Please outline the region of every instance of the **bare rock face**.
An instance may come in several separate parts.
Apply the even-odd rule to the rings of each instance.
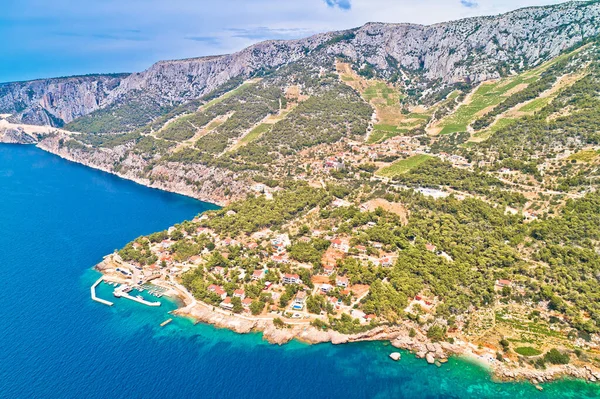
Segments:
[[[251,75],[260,70],[274,68],[303,59],[317,60],[342,54],[358,64],[368,63],[389,74],[396,72],[420,77],[429,82],[453,83],[463,81],[478,82],[499,76],[499,67],[503,65],[513,69],[537,64],[586,39],[600,34],[600,4],[596,2],[570,2],[554,6],[526,8],[498,16],[473,18],[427,26],[408,24],[369,23],[360,28],[348,31],[323,33],[301,40],[262,42],[230,55],[158,62],[145,71],[128,75],[103,75],[37,80],[26,82],[0,84],[0,113],[14,114],[13,120],[33,124],[59,126],[137,93],[142,93],[163,105],[187,101],[204,95],[234,77]]]
[[[0,113],[14,114],[11,120],[29,124],[40,125],[60,126],[99,108],[110,92],[115,89],[126,75],[92,75],[86,76],[37,80],[25,82],[6,83],[0,84]]]

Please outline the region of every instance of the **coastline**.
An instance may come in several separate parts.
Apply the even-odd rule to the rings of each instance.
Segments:
[[[247,316],[230,312],[196,300],[184,287],[174,282],[154,281],[152,283],[162,287],[171,289],[170,293],[181,306],[172,312],[173,315],[190,319],[196,324],[201,323],[211,325],[216,328],[228,329],[239,334],[261,333],[264,340],[274,345],[283,345],[293,340],[311,344],[329,343],[336,345],[367,341],[388,341],[392,347],[407,351],[431,365],[439,367],[451,357],[457,357],[474,364],[487,371],[495,382],[519,382],[528,381],[539,389],[543,389],[540,384],[567,378],[573,378],[590,382],[600,382],[600,370],[596,370],[586,365],[577,367],[571,364],[549,367],[543,370],[517,365],[513,362],[505,363],[496,360],[493,352],[486,348],[480,348],[469,342],[457,340],[453,343],[445,342],[432,342],[418,329],[418,325],[408,321],[396,326],[379,326],[364,332],[353,334],[344,334],[331,330],[324,331],[312,326],[310,322],[286,319],[284,328],[279,328],[274,325],[273,318]],[[94,268],[102,273],[104,268],[101,263]],[[412,337],[411,330],[416,331]]]
[[[321,331],[307,323],[300,323],[284,329],[277,329],[271,321],[254,318],[244,318],[210,309],[210,306],[192,302],[182,294],[180,298],[186,306],[176,309],[175,314],[218,327],[232,330],[238,333],[261,332],[268,342],[281,345],[295,339],[311,344],[330,342],[336,344],[365,341],[390,341],[392,346],[412,352],[432,364],[449,356],[457,356],[472,360],[488,370],[497,381],[519,381],[530,380],[534,385],[566,377],[571,377],[593,382],[600,381],[600,372],[588,366],[577,367],[572,365],[552,366],[543,371],[527,367],[510,367],[504,364],[490,364],[474,352],[474,346],[468,343],[454,344],[445,343],[433,344],[421,334],[413,338],[409,337],[410,326],[379,327],[363,333],[347,335],[332,331]],[[40,149],[58,156],[66,160],[109,173],[121,178],[152,188],[175,193],[201,200],[219,204],[220,199],[200,196],[184,190],[178,190],[166,185],[152,184],[148,181],[111,171],[97,164],[76,159],[67,152],[54,151],[51,147],[43,146],[38,143],[5,142],[0,137],[0,141],[9,144],[34,144]],[[428,353],[434,353],[434,362],[430,362],[427,358]],[[227,203],[221,200],[221,204]]]

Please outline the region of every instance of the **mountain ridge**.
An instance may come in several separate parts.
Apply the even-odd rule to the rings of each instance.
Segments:
[[[205,95],[234,78],[252,76],[264,69],[278,68],[305,58],[333,57],[339,55],[349,58],[356,66],[371,65],[385,78],[397,73],[410,80],[421,80],[419,91],[437,90],[442,86],[466,80],[475,83],[502,76],[512,70],[544,61],[588,38],[600,35],[600,6],[597,1],[581,3],[572,2],[549,6],[525,8],[494,16],[475,17],[429,25],[385,23],[370,22],[358,28],[321,33],[305,38],[285,41],[267,40],[230,54],[174,60],[158,61],[144,71],[132,73],[122,78],[111,78],[106,75],[92,75],[96,78],[82,84],[82,93],[76,88],[78,77],[68,77],[56,82],[56,78],[0,85],[0,112],[13,114],[12,121],[34,124],[60,126],[78,118],[118,103],[128,103],[141,92],[156,102],[155,107],[172,107]],[[60,96],[67,97],[61,105],[49,100]],[[504,72],[498,72],[501,63],[507,63]],[[110,80],[110,89],[102,89]],[[476,53],[478,59],[468,58]]]

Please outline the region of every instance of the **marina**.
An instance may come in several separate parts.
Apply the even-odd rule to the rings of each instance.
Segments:
[[[141,295],[133,296],[129,294],[134,288],[124,284],[114,289],[113,295],[118,298],[125,298],[148,306],[155,307],[161,306],[161,303],[157,301],[155,302],[151,302],[144,299]]]

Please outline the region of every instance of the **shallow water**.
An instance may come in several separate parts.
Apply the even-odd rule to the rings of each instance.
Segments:
[[[13,398],[173,398],[177,397],[260,398],[537,398],[600,398],[600,387],[578,381],[564,381],[546,385],[544,392],[539,392],[529,383],[497,384],[491,381],[486,371],[470,363],[455,358],[439,369],[403,351],[402,360],[396,363],[387,358],[393,348],[386,343],[362,343],[337,346],[326,344],[311,346],[295,342],[280,347],[265,343],[260,334],[240,335],[201,324],[194,326],[188,319],[178,318],[164,328],[159,326],[177,305],[163,297],[161,308],[152,308],[123,299],[113,299],[110,286],[102,283],[98,290],[100,296],[115,302],[112,308],[91,301],[89,287],[100,275],[90,268],[105,255],[136,237],[166,228],[214,206],[184,197],[151,189],[69,162],[30,146],[0,145],[0,302],[0,397]]]

